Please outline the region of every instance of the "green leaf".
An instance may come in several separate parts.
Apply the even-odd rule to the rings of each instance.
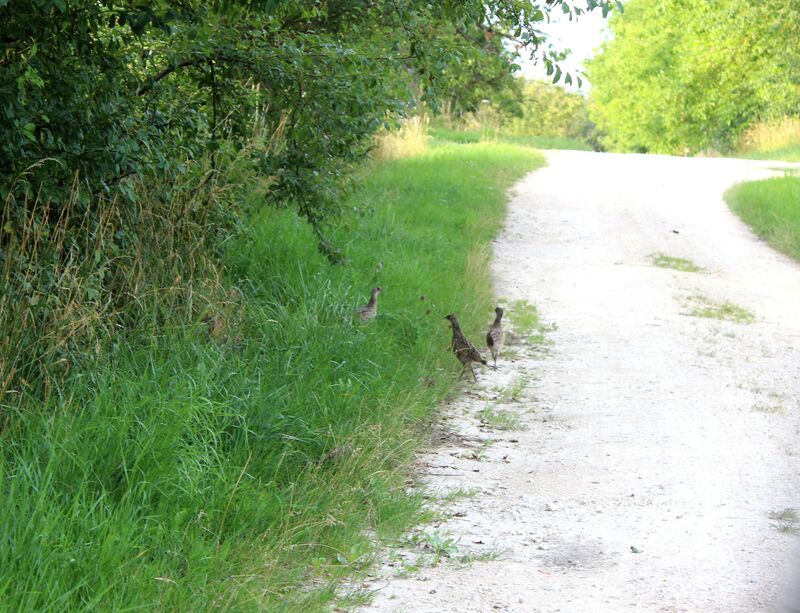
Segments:
[[[35,143],[36,141],[36,137],[34,132],[36,125],[28,121],[22,128],[23,135],[29,140]]]

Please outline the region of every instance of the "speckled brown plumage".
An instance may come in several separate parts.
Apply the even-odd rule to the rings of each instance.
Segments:
[[[501,307],[496,307],[495,310],[496,316],[487,333],[486,338],[486,344],[490,351],[494,361],[494,367],[496,368],[498,356],[503,345],[504,337],[504,332],[501,323],[504,311]]]
[[[463,367],[459,377],[463,376],[464,373],[468,368],[472,374],[475,381],[477,381],[476,375],[472,366],[472,362],[478,362],[487,365],[487,362],[481,356],[476,348],[464,335],[461,330],[457,318],[453,313],[444,318],[451,322],[452,330],[452,335],[451,348],[458,360],[462,363]]]
[[[383,291],[381,287],[376,287],[372,289],[370,300],[365,306],[360,308],[355,311],[355,315],[360,321],[365,322],[372,320],[377,316],[377,299],[379,294]]]

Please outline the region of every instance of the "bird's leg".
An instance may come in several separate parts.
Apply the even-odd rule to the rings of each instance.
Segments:
[[[469,365],[469,368],[473,376],[474,382],[477,382],[477,377],[475,372],[473,368],[471,362]]]
[[[463,365],[459,375],[458,381],[459,379],[460,381],[463,377],[465,373],[467,366],[465,365]]]

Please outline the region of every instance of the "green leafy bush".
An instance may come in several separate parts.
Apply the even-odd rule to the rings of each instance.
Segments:
[[[610,24],[614,35],[596,58],[589,62],[587,75],[592,83],[590,116],[600,129],[602,145],[613,150],[678,154],[732,151],[740,135],[754,122],[798,114],[800,95],[800,49],[796,36],[800,15],[794,6],[781,0],[754,2],[747,0],[701,0],[694,2],[679,0],[632,0],[625,4],[625,13],[613,15]]]

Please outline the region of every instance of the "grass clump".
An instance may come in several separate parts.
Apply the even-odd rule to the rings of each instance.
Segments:
[[[466,331],[482,329],[484,316],[494,306],[489,290],[487,245],[501,224],[505,188],[542,161],[529,151],[499,144],[471,147],[444,146],[416,156],[377,165],[329,235],[347,250],[348,262],[332,267],[318,250],[312,229],[290,210],[265,209],[249,223],[247,235],[227,245],[225,284],[234,288],[235,306],[213,312],[213,330],[204,323],[162,323],[139,337],[119,338],[114,352],[91,368],[72,369],[45,403],[2,407],[9,417],[0,425],[0,601],[8,611],[79,610],[161,610],[314,611],[334,601],[336,581],[368,564],[376,539],[398,534],[415,518],[422,501],[404,490],[408,462],[436,403],[453,387],[458,365],[444,348],[450,336],[442,316],[457,311]],[[352,325],[351,314],[376,284],[384,287],[378,319],[367,325]]]
[[[457,488],[448,492],[440,498],[440,502],[445,505],[464,499],[474,498],[481,494],[481,490],[478,488]]]
[[[477,417],[483,425],[496,430],[522,430],[522,425],[519,417],[515,412],[504,409],[495,409],[487,407],[478,412]]]
[[[661,252],[657,252],[649,256],[653,265],[658,267],[672,269],[684,272],[702,272],[704,269],[688,259],[681,258],[667,255]]]
[[[768,517],[774,521],[773,526],[778,532],[789,534],[796,534],[798,531],[797,525],[800,518],[796,509],[790,508],[785,508],[785,509],[769,512]]]
[[[515,301],[506,307],[506,313],[511,329],[507,333],[506,344],[511,345],[518,344],[522,341],[544,346],[548,345],[551,341],[547,338],[546,333],[555,331],[557,327],[556,323],[546,324],[542,322],[537,307],[526,299]],[[513,347],[506,347],[503,354],[510,358],[510,349],[513,354]],[[500,304],[506,304],[506,300],[500,299]]]
[[[752,409],[754,412],[758,412],[770,414],[778,414],[784,412],[783,406],[779,404],[773,404],[760,402],[753,405]]]
[[[524,377],[520,376],[507,386],[498,388],[494,390],[498,395],[498,397],[504,400],[513,401],[521,399],[524,395],[527,388],[527,382]]]
[[[424,115],[417,115],[408,118],[402,122],[398,129],[379,133],[376,137],[376,147],[373,155],[378,159],[383,160],[397,159],[421,154],[426,150],[429,138],[428,131],[429,119]]]
[[[765,240],[774,248],[800,261],[800,177],[792,176],[785,176],[738,184],[725,192],[725,198],[731,209],[749,225],[757,236]]]
[[[744,308],[728,301],[715,301],[705,296],[699,295],[694,295],[689,297],[690,310],[689,315],[707,318],[732,321],[738,323],[751,323],[755,320],[755,316],[751,312]]]

